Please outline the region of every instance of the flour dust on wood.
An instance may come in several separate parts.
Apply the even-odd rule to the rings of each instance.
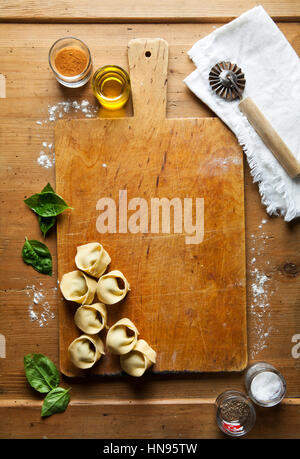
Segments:
[[[39,286],[33,285],[27,285],[25,288],[26,293],[30,299],[30,302],[28,306],[28,314],[31,321],[37,323],[41,327],[47,326],[49,321],[55,318],[55,315],[51,308],[49,301],[47,299],[47,291],[42,287],[43,285],[40,281]],[[53,290],[57,290],[56,286]]]
[[[72,117],[77,116],[74,114],[83,115],[87,118],[91,118],[96,117],[99,109],[99,106],[93,104],[86,100],[79,101],[75,100],[68,100],[64,101],[60,101],[53,105],[52,106],[48,105],[48,115],[46,119],[36,121],[36,124],[42,126],[54,122],[59,119],[72,115]],[[37,163],[41,166],[47,169],[53,167],[55,163],[55,154],[54,147],[53,143],[49,143],[46,141],[42,142],[42,147],[40,151],[37,159]]]
[[[270,303],[274,290],[271,289],[270,284],[271,279],[268,273],[270,270],[270,261],[266,261],[263,267],[260,259],[263,258],[265,246],[269,238],[268,234],[264,230],[264,226],[269,222],[264,218],[258,228],[258,232],[251,235],[252,246],[250,249],[250,274],[249,278],[250,284],[250,318],[252,322],[252,328],[253,344],[250,349],[250,357],[254,358],[262,351],[268,347],[268,342],[270,334],[274,329],[271,324],[272,309]]]

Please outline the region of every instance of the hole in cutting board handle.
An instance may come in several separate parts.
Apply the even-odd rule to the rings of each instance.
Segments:
[[[150,51],[146,51],[145,54],[146,57],[149,58],[151,57],[151,52]]]

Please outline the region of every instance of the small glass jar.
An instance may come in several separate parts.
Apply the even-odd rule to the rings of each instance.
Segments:
[[[50,49],[48,58],[50,67],[52,70],[58,82],[64,86],[71,88],[75,88],[80,87],[87,83],[91,76],[92,72],[92,62],[91,55],[89,49],[85,43],[79,39],[72,37],[65,37],[58,40],[54,43]],[[74,50],[82,57],[86,59],[79,73],[70,75],[67,71],[66,74],[59,70],[57,64],[56,59],[60,53],[64,51],[66,52]]]
[[[217,424],[221,431],[226,434],[233,437],[239,437],[247,434],[254,426],[256,419],[256,414],[254,406],[243,393],[235,390],[227,390],[219,395],[216,400],[216,416]]]
[[[286,391],[286,383],[283,377],[278,370],[270,364],[265,362],[257,362],[248,368],[245,374],[245,385],[250,398],[258,405],[265,407],[269,407],[277,405],[284,398]]]
[[[130,79],[128,73],[120,67],[116,65],[108,65],[97,69],[93,76],[92,85],[93,93],[103,107],[112,110],[116,110],[122,108],[128,101],[130,94]]]

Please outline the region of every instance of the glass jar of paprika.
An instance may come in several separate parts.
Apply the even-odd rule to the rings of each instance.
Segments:
[[[58,82],[67,87],[74,88],[82,86],[88,82],[92,72],[92,63],[90,51],[86,44],[81,40],[74,37],[64,37],[55,42],[50,49],[49,54],[49,64]]]

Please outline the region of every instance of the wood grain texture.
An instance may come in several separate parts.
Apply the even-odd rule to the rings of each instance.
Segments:
[[[6,338],[6,359],[0,359],[0,400],[6,404],[1,406],[1,438],[24,437],[35,438],[47,435],[53,438],[60,435],[80,437],[82,432],[101,437],[101,431],[98,427],[101,408],[89,408],[96,400],[100,404],[112,399],[115,405],[110,416],[103,416],[105,435],[123,438],[137,427],[140,435],[145,437],[187,435],[192,420],[192,433],[196,438],[215,437],[220,434],[216,429],[213,409],[207,411],[198,407],[181,417],[179,408],[158,410],[152,416],[143,408],[136,424],[131,424],[133,412],[117,407],[122,401],[155,400],[214,398],[221,392],[229,388],[244,391],[243,372],[168,375],[146,374],[142,382],[129,377],[97,377],[84,380],[63,378],[62,385],[72,387],[72,402],[81,401],[75,413],[71,405],[72,410],[44,421],[40,419],[41,398],[28,385],[23,372],[23,355],[30,352],[43,352],[59,365],[58,336],[56,231],[52,232],[46,240],[53,256],[55,276],[46,278],[22,263],[20,252],[25,236],[42,240],[37,221],[33,214],[23,206],[23,199],[42,189],[48,181],[55,185],[55,167],[43,168],[37,162],[44,141],[53,143],[54,123],[49,121],[48,109],[59,102],[67,100],[88,100],[93,104],[94,98],[89,85],[77,90],[64,90],[56,82],[48,67],[47,56],[49,48],[57,38],[67,35],[77,36],[87,42],[91,50],[95,67],[115,62],[128,70],[127,44],[130,39],[140,37],[163,37],[169,44],[169,59],[167,101],[167,117],[214,117],[213,113],[189,92],[181,80],[195,68],[186,53],[195,42],[222,24],[173,24],[0,24],[1,73],[6,76],[6,98],[0,100],[0,148],[1,152],[0,195],[3,217],[0,222],[0,248],[3,262],[0,267],[1,286],[0,331]],[[287,224],[280,217],[268,217],[259,195],[257,184],[253,184],[248,165],[244,156],[246,235],[248,343],[249,364],[262,360],[268,361],[282,371],[287,382],[287,397],[300,397],[300,359],[292,356],[292,337],[300,334],[300,224],[296,221]],[[292,405],[286,405],[282,408],[260,411],[253,435],[260,438],[299,437],[299,408]],[[46,321],[43,327],[29,317],[29,308],[33,301],[31,285],[42,289],[55,317]],[[279,28],[300,55],[300,23],[278,23]],[[256,296],[257,277],[260,273],[268,276],[261,297]],[[64,118],[84,117],[84,113],[72,111],[63,114]],[[25,400],[23,409],[12,407]],[[43,310],[41,305],[34,305],[38,314]],[[82,420],[82,404],[85,408],[84,427]],[[160,413],[166,422],[159,425]],[[108,116],[100,110],[99,116]],[[130,106],[126,115],[131,116]],[[35,123],[42,120],[42,126]]]
[[[233,0],[213,0],[209,2],[202,0],[187,0],[183,2],[179,0],[153,0],[149,8],[149,0],[140,0],[137,7],[136,0],[127,0],[125,4],[124,0],[104,0],[100,2],[96,0],[87,3],[79,0],[54,0],[50,2],[46,0],[31,0],[27,1],[17,0],[2,0],[0,14],[0,20],[5,21],[36,22],[92,22],[97,23],[156,22],[195,22],[199,23],[208,22],[226,22],[235,18],[244,12],[258,4],[255,0],[249,0],[242,2],[237,2]],[[276,21],[292,21],[300,18],[300,6],[298,0],[272,0],[259,2]]]
[[[120,438],[133,439],[199,439],[212,438],[221,439],[228,438],[218,429],[215,419],[215,409],[214,400],[196,398],[192,400],[182,399],[157,400],[152,402],[147,399],[136,402],[132,400],[124,401],[96,401],[88,403],[84,400],[72,401],[65,413],[44,419],[40,419],[41,401],[29,402],[25,400],[0,402],[0,420],[5,419],[4,429],[0,431],[0,438],[12,438],[43,438],[116,439]],[[300,409],[299,400],[286,399],[280,405],[270,409],[256,408],[257,420],[252,430],[247,434],[246,439],[256,438],[275,439],[299,439],[300,421]],[[89,451],[93,453],[93,444],[89,444]],[[97,452],[101,451],[101,445],[97,443]]]
[[[128,53],[134,112],[132,119],[58,121],[55,129],[56,179],[57,192],[75,209],[62,216],[58,226],[58,262],[59,280],[65,273],[75,269],[74,258],[77,246],[89,242],[100,241],[113,259],[109,270],[120,269],[131,284],[131,291],[122,305],[108,306],[109,327],[123,317],[128,317],[135,323],[141,335],[158,353],[155,371],[237,371],[245,368],[247,361],[244,208],[242,151],[233,135],[216,119],[166,119],[166,93],[168,58],[168,43],[160,39],[136,39],[129,43]],[[126,192],[126,213],[129,200],[135,198],[146,200],[147,212],[147,231],[140,229],[136,235],[126,227],[133,212],[128,211],[124,230],[114,230],[117,234],[99,234],[96,227],[97,217],[100,213],[95,207],[99,198],[114,199],[118,215],[121,211],[120,196]],[[61,371],[69,376],[79,373],[68,360],[67,349],[72,340],[80,334],[74,324],[74,306],[67,301],[60,304],[60,349]],[[159,216],[159,228],[153,229],[152,199],[158,199],[177,200],[181,212],[169,209],[169,226],[164,233],[162,212]],[[196,243],[189,244],[185,208],[185,198],[192,199],[194,223],[197,219],[198,231],[204,231],[204,237],[199,235]],[[108,354],[92,370],[98,374],[120,373],[119,359]],[[203,216],[195,207],[198,198],[204,199]],[[174,230],[175,214],[181,228]],[[117,224],[121,226],[119,216]]]

